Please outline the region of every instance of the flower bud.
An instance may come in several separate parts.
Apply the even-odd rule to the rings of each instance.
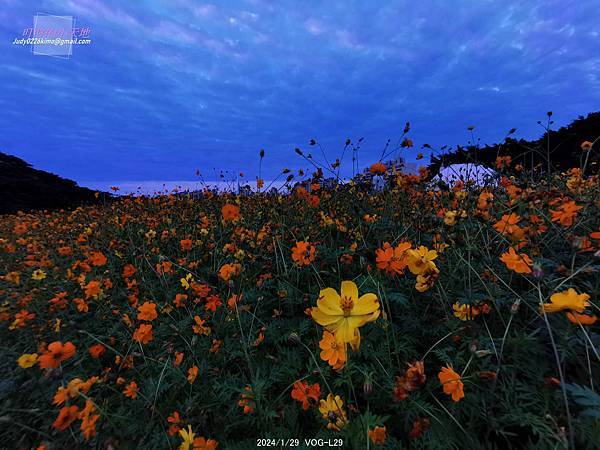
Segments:
[[[365,397],[368,398],[372,394],[373,386],[372,382],[369,376],[367,376],[363,384],[363,392]]]
[[[292,332],[288,337],[288,341],[293,344],[298,344],[301,342],[300,337],[296,332]]]
[[[477,352],[478,345],[478,341],[477,340],[473,340],[470,347],[470,351],[473,353]]]
[[[513,304],[511,307],[510,313],[512,314],[516,314],[518,312],[520,305],[520,299],[517,299]]]

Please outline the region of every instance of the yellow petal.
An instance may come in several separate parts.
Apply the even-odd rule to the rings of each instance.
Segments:
[[[372,293],[368,293],[361,296],[357,302],[355,303],[351,313],[352,316],[357,315],[362,315],[371,314],[379,309],[379,303],[378,299],[376,295]]]
[[[321,326],[330,326],[343,319],[343,314],[335,315],[329,315],[322,312],[320,308],[313,308],[311,311],[312,318]]]
[[[336,342],[340,344],[344,344],[349,343],[355,339],[355,333],[358,327],[359,327],[366,323],[364,317],[370,317],[368,316],[349,316],[341,320],[336,331],[335,332]]]
[[[360,332],[357,328],[355,331],[355,336],[354,338],[350,343],[351,348],[355,351],[359,351],[358,350],[360,346],[361,339]]]
[[[342,320],[340,324],[335,333],[335,337],[338,344],[345,344],[351,341],[354,337],[354,328],[350,328],[348,325],[348,320]]]
[[[320,291],[318,301],[317,299],[317,304],[320,310],[324,313],[330,315],[343,315],[343,312],[340,306],[340,297],[336,291],[332,288],[327,288]]]
[[[346,297],[351,299],[355,302],[357,301],[359,297],[357,285],[352,281],[342,281],[341,286],[341,295],[342,297]]]

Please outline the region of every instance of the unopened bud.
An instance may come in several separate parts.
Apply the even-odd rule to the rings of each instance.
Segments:
[[[533,277],[538,278],[539,278],[543,277],[544,273],[540,264],[538,263],[534,263],[532,273]]]
[[[471,352],[475,353],[477,350],[478,346],[478,342],[479,341],[475,340],[471,343],[470,350]]]
[[[520,299],[517,299],[513,304],[511,307],[511,311],[510,309],[511,314],[515,314],[518,312],[520,305]]]
[[[296,332],[292,332],[288,337],[288,341],[293,344],[299,344],[301,341],[300,337]]]
[[[370,397],[371,393],[372,395],[373,385],[371,379],[367,376],[365,379],[363,386],[363,392],[366,398]]]

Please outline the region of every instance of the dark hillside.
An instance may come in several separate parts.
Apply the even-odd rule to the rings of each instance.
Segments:
[[[75,182],[44,171],[35,169],[19,158],[0,152],[0,214],[12,213],[20,210],[25,211],[35,209],[50,209],[76,206],[85,202],[93,202],[97,201],[94,191],[78,186]]]
[[[431,176],[438,174],[441,168],[452,164],[477,163],[494,168],[497,156],[510,156],[514,165],[521,164],[526,170],[538,166],[542,171],[546,171],[550,166],[550,171],[563,171],[581,164],[581,160],[585,155],[581,148],[581,144],[585,141],[592,142],[600,136],[600,112],[589,113],[586,117],[581,116],[570,124],[555,131],[551,129],[547,131],[537,140],[532,141],[522,140],[517,140],[507,137],[504,143],[481,147],[473,146],[459,147],[449,153],[434,155],[428,168]],[[598,152],[591,152],[587,167],[588,173],[598,173]],[[545,127],[549,124],[540,123]],[[548,119],[551,120],[551,112]],[[550,158],[548,163],[548,153]]]

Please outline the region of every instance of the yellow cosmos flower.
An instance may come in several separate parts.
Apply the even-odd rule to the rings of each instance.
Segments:
[[[463,304],[461,304],[457,302],[453,306],[454,313],[453,314],[454,316],[462,321],[465,321],[470,319],[470,313],[469,309],[470,309],[469,305]]]
[[[46,278],[46,274],[43,270],[39,269],[38,269],[34,271],[31,276],[32,279],[38,281],[42,280]]]
[[[421,246],[417,249],[412,249],[407,251],[408,257],[408,267],[413,275],[417,275],[421,274],[425,271],[435,266],[436,265],[432,262],[439,256],[435,250],[429,250],[426,246]]]
[[[312,308],[311,315],[316,322],[335,335],[336,341],[341,344],[349,343],[356,351],[360,345],[360,333],[358,328],[369,322],[376,320],[380,313],[380,306],[377,296],[372,293],[366,293],[359,298],[358,288],[353,281],[343,281],[341,285],[340,296],[334,288],[328,288],[321,290],[317,302],[317,307]]]
[[[444,219],[444,223],[449,226],[453,226],[456,224],[456,220],[457,212],[455,211],[446,211],[445,214]]]
[[[570,288],[566,291],[553,294],[550,298],[550,303],[544,304],[542,309],[546,312],[551,313],[565,310],[569,310],[581,313],[589,303],[588,301],[590,297],[587,293],[579,294],[572,288]]]
[[[24,354],[19,357],[17,361],[19,366],[24,369],[30,368],[36,364],[38,359],[38,354],[36,353],[32,353],[34,354]]]
[[[191,285],[190,283],[194,281],[193,278],[192,274],[188,273],[185,278],[181,278],[180,280],[181,284],[182,287],[187,290],[189,289]]]
[[[179,430],[179,434],[183,440],[179,448],[179,450],[189,450],[193,448],[193,444],[195,436],[195,434],[192,430],[192,429],[190,425],[188,425],[187,430],[183,429]]]
[[[321,399],[319,405],[319,410],[321,413],[323,418],[328,421],[327,428],[339,431],[347,422],[347,417],[345,412],[343,409],[343,401],[338,394],[334,397],[331,393],[327,395],[327,400]]]

